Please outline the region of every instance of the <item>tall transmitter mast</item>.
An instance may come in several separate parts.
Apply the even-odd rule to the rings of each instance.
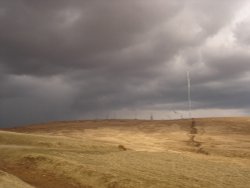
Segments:
[[[191,120],[192,117],[192,113],[191,115],[192,108],[191,93],[191,85],[190,74],[188,70],[187,73],[187,78],[188,92],[188,115]]]

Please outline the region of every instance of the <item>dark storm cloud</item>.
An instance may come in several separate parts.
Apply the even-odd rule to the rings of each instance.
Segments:
[[[98,115],[126,109],[151,110],[169,110],[173,109],[186,110],[186,70],[191,71],[194,94],[194,109],[250,109],[245,101],[249,101],[250,89],[244,87],[249,79],[249,64],[250,60],[248,42],[248,19],[238,22],[230,31],[236,40],[223,46],[215,45],[223,41],[219,34],[233,23],[238,11],[245,6],[245,1],[224,0],[220,1],[194,0],[158,0],[154,1],[150,0],[115,0],[99,1],[95,0],[51,1],[31,1],[27,0],[17,1],[0,0],[0,87],[0,126],[55,120],[70,119],[93,117],[94,112]]]
[[[36,4],[29,1],[22,1],[18,3],[8,2],[2,4],[2,12],[1,21],[2,29],[0,34],[1,38],[1,56],[4,62],[14,73],[37,74],[44,74],[57,72],[62,69],[75,68],[86,68],[96,66],[101,66],[108,63],[109,59],[103,59],[106,55],[115,53],[120,50],[135,45],[140,42],[142,36],[162,22],[177,10],[178,6],[172,3],[166,3],[159,1],[155,3],[151,1],[134,1],[110,1],[106,2],[102,1],[73,1],[69,4],[60,1],[51,3],[45,2]]]

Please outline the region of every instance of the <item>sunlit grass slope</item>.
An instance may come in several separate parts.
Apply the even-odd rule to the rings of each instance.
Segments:
[[[161,121],[118,120],[59,122],[24,127],[0,131],[0,168],[1,172],[0,182],[21,182],[10,186],[14,188],[22,183],[28,186],[47,188],[73,188],[77,187],[116,188],[136,187],[141,188],[149,187],[160,188],[224,188],[250,188],[250,118],[215,118],[213,119],[197,119],[193,122],[189,120]],[[0,183],[3,188],[5,184]]]

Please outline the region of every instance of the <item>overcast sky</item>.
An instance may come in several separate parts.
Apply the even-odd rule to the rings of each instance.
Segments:
[[[0,0],[0,127],[13,126],[58,120],[66,120],[92,118],[149,118],[151,113],[158,119],[178,118],[187,116],[187,90],[186,71],[190,71],[191,78],[193,109],[192,116],[244,116],[250,114],[250,3],[246,0],[76,0]]]

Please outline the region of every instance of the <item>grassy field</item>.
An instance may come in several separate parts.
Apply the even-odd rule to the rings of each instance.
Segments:
[[[233,188],[250,188],[250,118],[213,118],[189,120],[157,121],[129,120],[107,120],[85,121],[58,122],[1,130],[0,135],[0,188],[28,188],[32,187],[43,188],[126,188]]]

